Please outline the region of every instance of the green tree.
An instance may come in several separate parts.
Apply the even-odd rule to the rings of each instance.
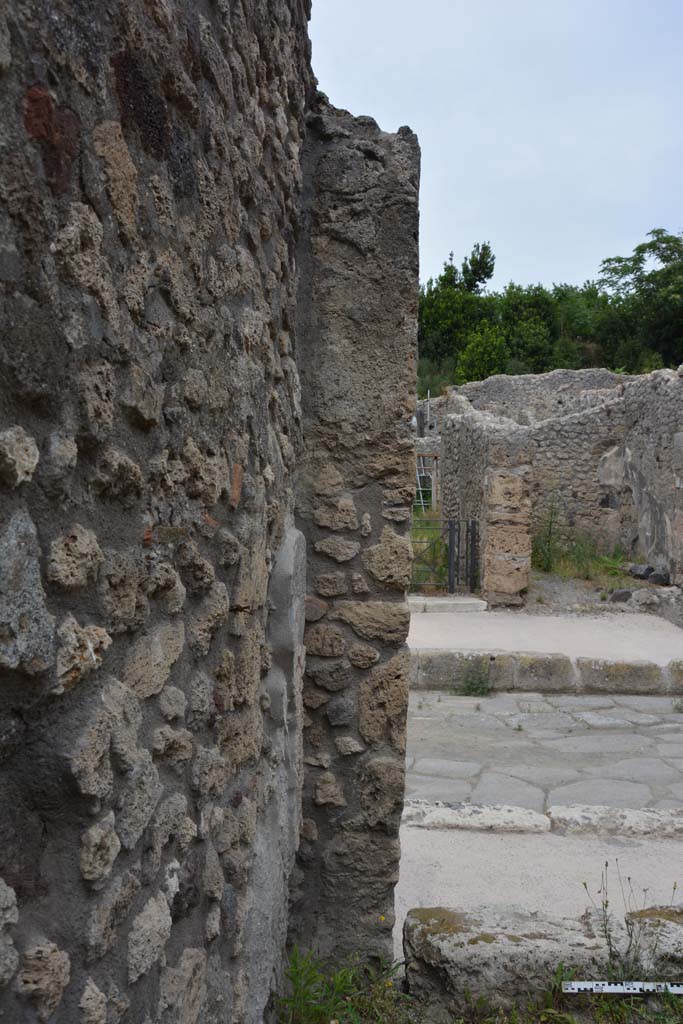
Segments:
[[[503,330],[500,326],[493,324],[483,324],[469,334],[466,346],[458,358],[456,373],[456,383],[463,384],[471,381],[482,380],[492,375],[505,373],[510,354]]]
[[[475,244],[469,257],[462,261],[461,277],[465,290],[479,295],[493,275],[495,267],[495,258],[489,242]]]
[[[635,246],[631,256],[606,258],[601,265],[602,275],[599,283],[612,294],[615,306],[623,306],[635,329],[635,335],[643,348],[659,354],[665,365],[683,362],[683,233],[673,234],[659,227],[648,233],[648,241]]]
[[[475,246],[470,261],[463,261],[463,269],[468,265],[473,287],[467,287],[462,274],[454,264],[452,252],[438,278],[428,280],[426,286],[420,288],[418,314],[418,349],[420,357],[440,363],[445,359],[454,357],[464,348],[468,332],[484,321],[495,318],[496,301],[493,297],[481,294],[479,290],[486,268],[481,266],[483,258],[475,257],[477,251],[484,247]],[[475,279],[481,283],[474,288]],[[474,259],[474,270],[469,264]]]
[[[508,372],[522,373],[542,373],[552,368],[552,354],[553,348],[550,329],[544,321],[534,316],[521,320],[511,326],[507,333],[507,339],[510,356],[510,361],[508,365]],[[513,363],[514,369],[510,368]]]
[[[500,292],[488,292],[486,286],[492,276],[496,261],[489,242],[477,243],[458,268],[452,252],[440,275],[420,289],[418,328],[420,394],[437,393],[455,381],[476,380],[494,373],[544,372],[549,369],[606,366],[636,374],[683,362],[683,233],[673,234],[659,228],[649,233],[647,241],[635,247],[631,255],[603,260],[601,279],[578,286],[559,283],[550,289],[541,285],[521,286],[511,282]]]

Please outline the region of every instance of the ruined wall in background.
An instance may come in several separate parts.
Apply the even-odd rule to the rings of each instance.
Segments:
[[[620,545],[629,557],[642,558],[665,567],[677,583],[683,578],[683,370],[660,370],[629,379],[603,371],[558,371],[545,375],[490,379],[450,391],[442,441],[442,485],[446,515],[479,515],[483,525],[489,512],[484,495],[485,466],[506,466],[508,458],[504,448],[494,457],[492,445],[501,433],[524,441],[531,470],[532,533],[547,529],[550,522],[556,538],[589,536],[605,551]],[[561,401],[568,414],[546,416]],[[606,386],[612,377],[617,386]],[[477,402],[478,412],[469,402]]]
[[[278,0],[137,0],[113,4],[19,0],[0,11],[0,669],[0,1018],[9,1022],[258,1022],[280,967],[287,924],[288,879],[299,833],[304,544],[293,524],[293,472],[301,439],[300,392],[293,351],[304,113],[310,84],[306,2]]]
[[[624,395],[625,415],[623,446],[612,453],[610,464],[602,467],[603,475],[614,474],[614,486],[630,491],[635,512],[634,544],[650,559],[662,559],[667,563],[676,582],[683,583],[683,365],[677,371],[663,370],[635,379],[626,387]]]
[[[606,478],[601,468],[615,447],[623,441],[626,409],[623,399],[612,397],[610,401],[561,418],[545,420],[529,428],[533,451],[533,514],[534,530],[545,529],[551,519],[557,536],[590,536],[607,551],[623,542],[626,550],[630,550],[630,543],[625,543],[625,536],[632,532],[626,525],[627,508],[632,508],[629,489],[623,485],[615,488]]]
[[[399,849],[398,831],[404,793],[404,759],[409,657],[405,644],[410,616],[404,594],[410,577],[411,550],[408,532],[415,487],[415,466],[410,421],[415,408],[419,149],[414,135],[404,127],[395,135],[383,134],[371,118],[357,118],[329,108],[323,98],[309,119],[304,167],[308,186],[301,260],[300,324],[297,351],[303,394],[305,457],[299,468],[298,521],[309,546],[306,646],[305,725],[305,782],[299,886],[294,894],[293,940],[323,956],[354,951],[391,956],[393,889],[398,873]]]
[[[589,368],[582,370],[556,370],[543,374],[497,375],[449,389],[447,399],[464,398],[476,409],[511,419],[522,425],[532,424],[545,419],[562,417],[591,407],[619,394],[631,377],[600,368]]]
[[[441,460],[444,517],[464,521],[476,518],[479,524],[479,576],[482,593],[491,606],[521,604],[522,594],[528,585],[531,566],[531,465],[532,451],[528,429],[508,420],[475,410],[461,397],[453,397],[451,406],[461,411],[447,417],[442,437]]]
[[[557,370],[542,374],[495,375],[486,379],[448,388],[444,395],[418,402],[418,409],[423,415],[425,434],[442,434],[447,416],[458,411],[459,403],[464,399],[473,409],[510,419],[521,425],[528,425],[544,419],[561,417],[584,410],[623,393],[624,385],[635,378],[598,367],[581,370]]]

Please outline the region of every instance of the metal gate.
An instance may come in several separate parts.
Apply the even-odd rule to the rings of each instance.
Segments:
[[[464,521],[420,518],[414,525],[412,539],[414,558],[412,569],[411,590],[427,589],[438,592],[476,591],[479,585],[479,533],[477,520]]]

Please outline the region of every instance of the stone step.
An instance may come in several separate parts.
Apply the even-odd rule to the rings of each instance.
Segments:
[[[417,594],[409,594],[408,601],[411,613],[458,613],[479,612],[487,610],[487,602],[472,595],[425,596]]]
[[[411,650],[411,688],[415,690],[440,690],[452,693],[470,693],[474,680],[479,685],[478,694],[487,690],[566,694],[620,694],[676,696],[683,694],[683,659],[672,660],[667,666],[648,661],[626,661],[577,657],[573,658],[563,654],[527,653],[510,653],[503,651],[471,651],[417,648]]]
[[[434,1024],[447,1024],[471,1010],[482,999],[492,1010],[517,1008],[527,1013],[529,1004],[542,1003],[557,974],[558,964],[564,964],[577,980],[607,981],[610,967],[623,967],[636,934],[640,966],[646,977],[680,982],[680,957],[683,950],[683,916],[679,908],[649,906],[638,911],[625,908],[620,915],[610,913],[609,931],[605,929],[603,913],[599,907],[588,907],[580,919],[556,916],[543,912],[531,912],[519,906],[489,905],[470,910],[441,907],[420,907],[409,910],[403,932],[407,985],[411,994],[420,1004],[425,1018]]]
[[[402,820],[402,827],[442,830],[460,829],[474,831],[540,833],[552,831],[559,834],[578,833],[626,837],[649,836],[660,838],[683,837],[683,809],[637,809],[590,805],[552,806],[544,813],[517,806],[500,805],[452,804],[416,800],[405,802]]]

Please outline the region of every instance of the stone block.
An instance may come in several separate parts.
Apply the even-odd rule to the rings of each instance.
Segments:
[[[94,533],[76,523],[68,532],[52,541],[48,566],[48,579],[66,589],[76,589],[86,586],[90,580],[94,579],[104,557]]]
[[[146,635],[140,636],[129,649],[126,657],[123,678],[124,683],[134,691],[137,696],[144,699],[160,692],[169,678],[172,667],[180,656],[185,642],[185,630],[183,622],[161,624]]]
[[[121,848],[121,844],[114,827],[114,813],[110,811],[102,820],[85,831],[81,837],[80,868],[82,877],[95,888],[99,888],[104,884],[104,880],[110,875],[115,861]]]
[[[482,682],[482,686],[488,687],[490,664],[499,656],[486,653],[420,649],[413,656],[418,658],[417,689],[446,691],[455,693],[460,692],[475,679]]]
[[[35,440],[20,426],[15,426],[0,432],[0,479],[6,486],[13,488],[31,480],[39,461],[39,451]]]
[[[60,625],[57,633],[58,639],[57,668],[58,692],[71,689],[84,677],[100,667],[105,653],[112,643],[111,636],[103,629],[94,625],[80,626],[72,614],[68,614]]]
[[[514,680],[514,690],[544,693],[552,692],[563,693],[571,693],[577,690],[577,682],[573,664],[570,658],[564,655],[556,654],[547,655],[525,654],[515,654],[514,658],[515,663]]]
[[[486,533],[487,557],[512,556],[516,558],[531,558],[531,535],[527,524],[517,526],[508,524],[495,523],[488,526]]]
[[[54,618],[47,610],[40,572],[40,549],[35,525],[26,512],[17,510],[12,516],[0,535],[0,564],[3,568],[0,577],[0,668],[13,669],[32,675],[43,673],[53,664],[55,623]]]
[[[363,639],[371,640],[376,639],[389,643],[402,644],[407,637],[409,627],[410,613],[407,603],[383,601],[368,601],[364,602],[338,601],[329,615],[329,619],[337,619],[349,624],[354,631]]]
[[[518,668],[518,656],[497,652],[488,654],[488,683],[491,691],[509,691],[517,687],[516,680],[516,675]]]
[[[304,636],[304,644],[309,655],[323,657],[337,657],[343,654],[346,648],[346,643],[343,631],[338,627],[320,623],[308,628]]]
[[[670,662],[667,668],[668,680],[668,692],[674,696],[683,696],[683,659],[678,659]]]
[[[668,687],[666,670],[651,662],[644,661],[636,662],[625,662],[583,658],[579,658],[575,661],[579,692],[621,694],[666,694]]]
[[[479,907],[474,913],[435,907],[409,910],[404,926],[403,938],[408,988],[426,1018],[434,1024],[447,1024],[468,1012],[467,1007],[481,998],[494,1009],[525,1009],[529,1004],[541,999],[561,962],[573,968],[578,977],[603,977],[607,956],[606,942],[599,929],[586,919],[576,921],[514,908]]]
[[[128,979],[130,983],[136,982],[142,975],[147,973],[159,959],[170,935],[172,922],[166,898],[160,893],[148,900],[143,909],[133,920],[128,942]]]
[[[388,744],[401,753],[405,753],[406,731],[406,718],[408,702],[408,679],[410,655],[407,650],[398,654],[387,662],[376,667],[364,677],[360,685],[358,708],[358,730],[364,741],[374,748]]]
[[[338,537],[328,537],[314,543],[315,552],[325,555],[339,563],[350,561],[357,556],[360,551],[360,543]]]
[[[57,1008],[62,999],[62,995],[70,979],[70,957],[65,951],[61,950],[52,942],[45,941],[31,947],[22,955],[20,968],[15,983],[18,993],[35,1004],[38,1021],[47,1022]]]
[[[412,546],[409,538],[400,536],[386,526],[382,531],[379,543],[366,549],[362,556],[363,565],[367,572],[377,581],[385,586],[402,592],[406,590],[410,582],[412,555]]]

